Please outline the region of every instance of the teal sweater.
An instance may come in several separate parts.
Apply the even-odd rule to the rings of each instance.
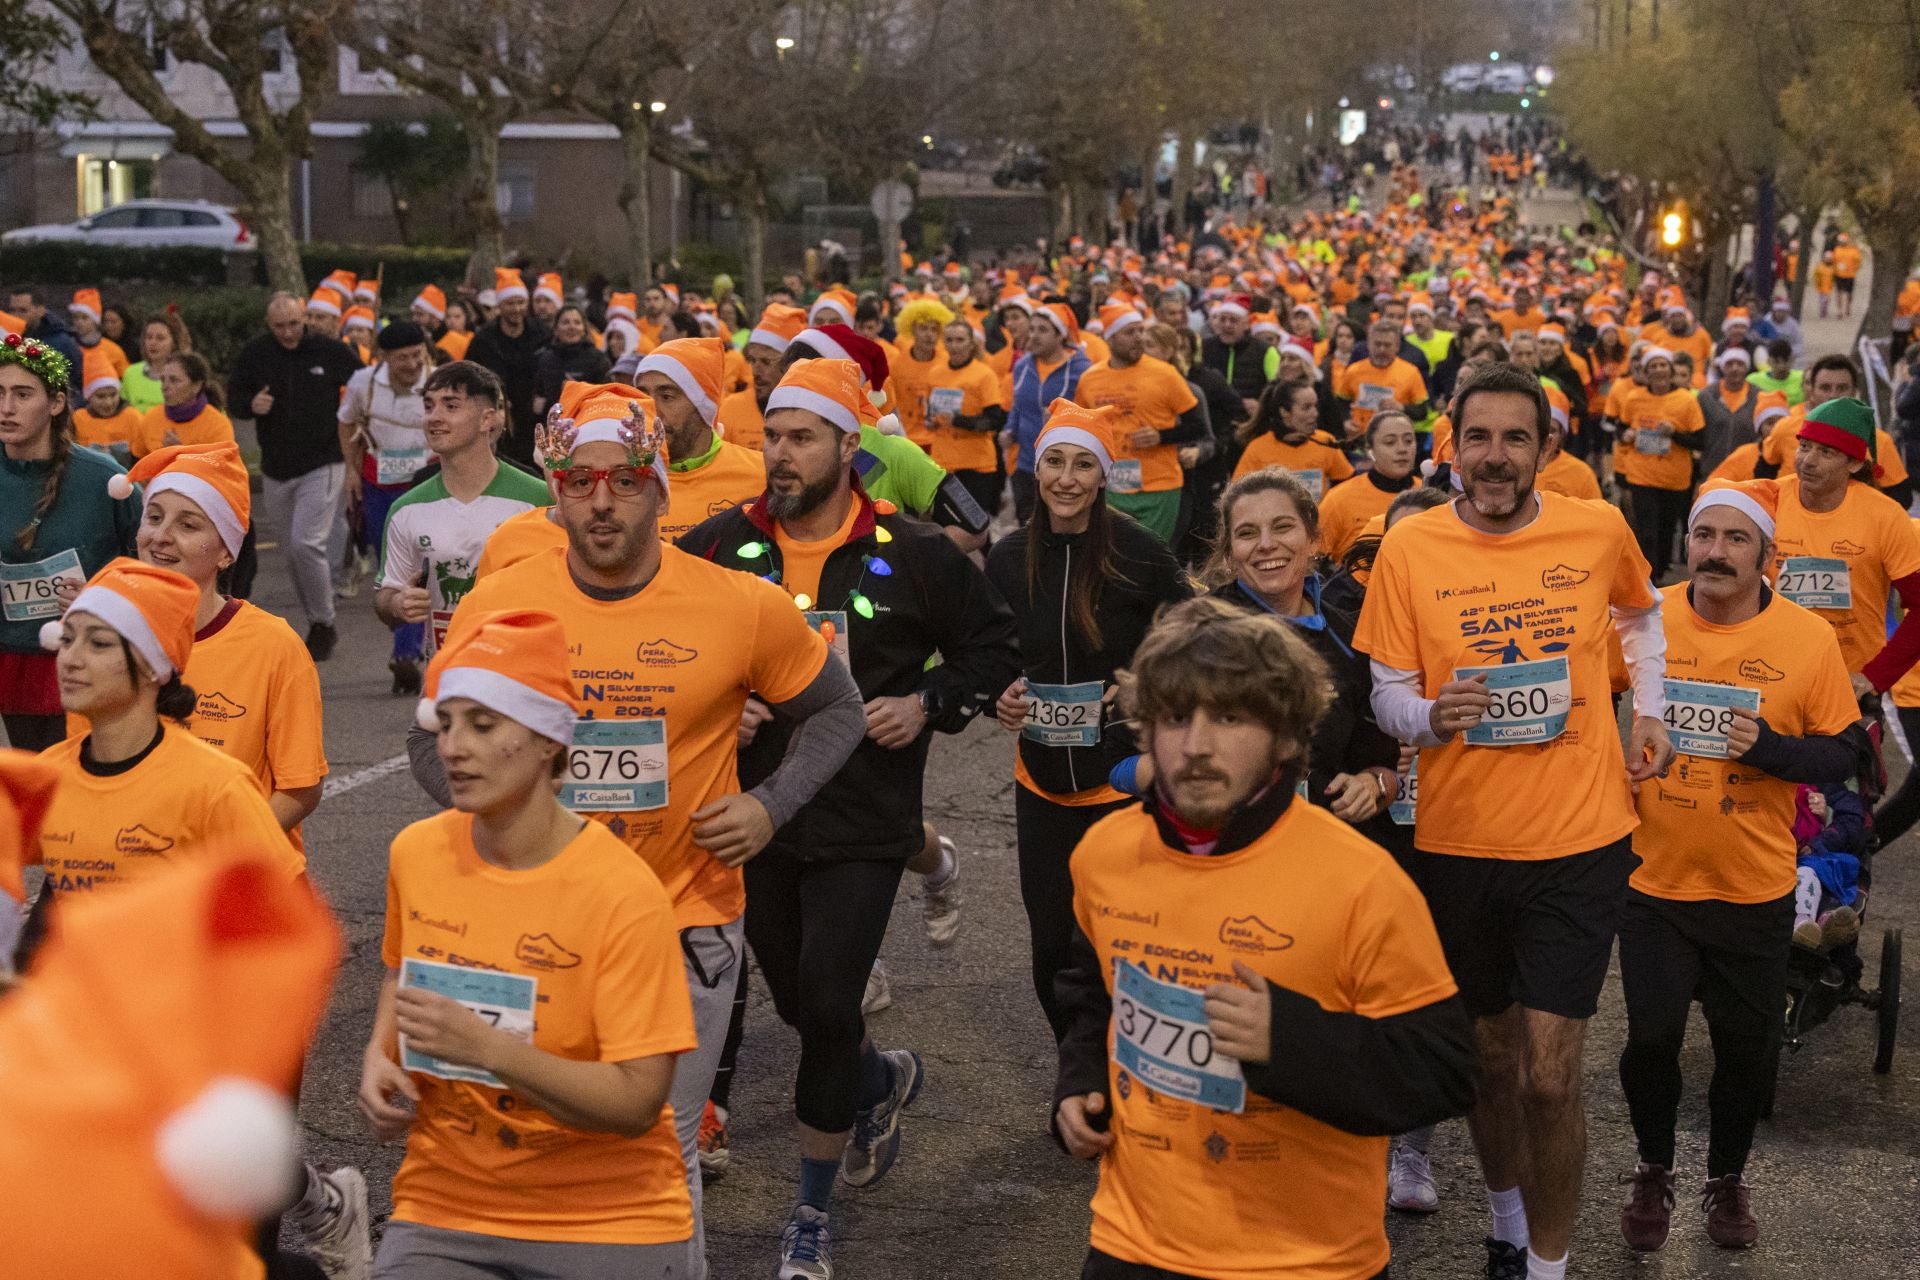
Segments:
[[[17,537],[34,516],[50,461],[16,461],[0,453],[0,564],[32,564],[69,549],[77,552],[83,571],[89,578],[117,555],[133,555],[142,506],[139,492],[122,501],[111,498],[106,488],[110,477],[125,470],[102,452],[75,446],[55,503],[40,525],[32,550],[24,551],[18,546]],[[13,621],[0,617],[0,650],[23,653],[42,653],[38,634],[45,619]]]

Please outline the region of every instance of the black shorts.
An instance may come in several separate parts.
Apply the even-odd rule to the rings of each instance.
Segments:
[[[1839,293],[1848,296],[1852,296],[1855,290],[1855,277],[1836,277],[1835,284]]]
[[[1640,861],[1627,837],[1594,850],[1547,860],[1519,861],[1416,851],[1405,867],[1425,896],[1448,963],[1468,1013],[1477,1018],[1499,1014],[1514,1004],[1572,1019],[1589,1019],[1597,1009],[1631,874]]]

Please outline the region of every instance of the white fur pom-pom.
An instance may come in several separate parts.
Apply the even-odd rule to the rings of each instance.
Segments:
[[[110,497],[116,500],[125,500],[133,495],[133,483],[125,473],[117,473],[110,477],[107,483],[107,490]]]
[[[1438,465],[1433,459],[1429,458],[1422,461],[1419,468],[1423,479],[1431,479],[1438,469]]]
[[[38,634],[39,643],[44,650],[54,651],[59,648],[62,630],[62,624],[57,618],[43,623]]]
[[[873,390],[868,393],[869,400],[872,405],[877,408],[884,406],[888,398],[886,392],[879,390]]]
[[[439,728],[436,700],[424,697],[417,702],[415,717],[416,724],[422,729],[428,732],[438,732]]]
[[[877,430],[886,435],[899,436],[905,437],[904,428],[897,414],[889,413],[880,417],[875,424]]]
[[[258,1219],[284,1206],[295,1193],[300,1147],[292,1108],[281,1095],[254,1080],[229,1076],[214,1080],[192,1102],[166,1119],[156,1136],[155,1160],[175,1191],[199,1212],[215,1219],[245,1221]]]

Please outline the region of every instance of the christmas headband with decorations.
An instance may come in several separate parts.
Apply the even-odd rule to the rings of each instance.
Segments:
[[[627,400],[627,416],[623,421],[599,416],[580,424],[565,414],[558,402],[549,410],[545,424],[535,428],[536,449],[550,469],[562,469],[576,450],[583,445],[601,442],[618,443],[627,449],[630,466],[651,467],[659,460],[664,431],[657,416],[650,419],[645,404],[638,400]]]
[[[68,359],[58,351],[36,340],[9,333],[0,342],[0,363],[20,366],[30,372],[52,391],[65,392],[69,386],[70,366]]]

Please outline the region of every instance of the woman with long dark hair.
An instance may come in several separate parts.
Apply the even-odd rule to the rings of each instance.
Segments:
[[[140,513],[138,502],[110,497],[107,482],[124,470],[104,453],[75,448],[66,358],[43,344],[11,334],[0,342],[0,564],[7,568],[0,586],[0,714],[13,747],[38,751],[60,740],[65,732],[54,658],[39,644],[42,624],[58,618],[85,580],[118,555],[132,554]]]
[[[535,411],[544,415],[547,408],[558,401],[566,383],[576,381],[597,384],[607,383],[611,374],[611,363],[606,353],[594,345],[584,311],[577,305],[569,304],[560,308],[554,319],[552,343],[538,356]]]
[[[1039,499],[1029,523],[993,546],[986,571],[1018,619],[1023,674],[999,697],[995,711],[1003,727],[1021,736],[1014,769],[1018,856],[1022,896],[1029,922],[1034,990],[1057,1037],[1067,1025],[1052,988],[1075,932],[1068,858],[1093,823],[1129,801],[1106,781],[1113,766],[1137,752],[1130,726],[1111,713],[1115,671],[1127,665],[1161,604],[1189,598],[1193,590],[1169,550],[1148,529],[1105,502],[1105,483],[1117,449],[1113,409],[1090,410],[1056,399],[1036,444],[1035,475]]]

